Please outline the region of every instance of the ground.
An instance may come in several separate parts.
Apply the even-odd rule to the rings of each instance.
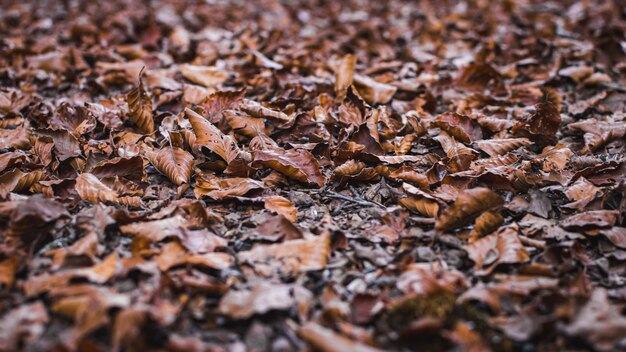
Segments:
[[[276,1],[113,0],[109,1],[3,1],[0,17],[0,351],[54,351],[554,351],[626,351],[626,159],[626,3],[622,1]]]

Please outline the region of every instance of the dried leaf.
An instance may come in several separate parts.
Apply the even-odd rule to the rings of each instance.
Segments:
[[[265,150],[261,150],[253,152],[253,166],[262,166],[271,168],[291,178],[303,183],[314,185],[321,187],[326,183],[326,179],[321,173],[319,164],[310,152],[300,149],[291,149],[285,151]]]
[[[445,209],[436,220],[435,229],[442,231],[449,231],[466,225],[470,223],[477,217],[486,211],[496,209],[502,206],[504,203],[501,197],[496,193],[486,188],[479,187],[463,191],[457,197],[453,205]]]
[[[153,166],[158,170],[169,178],[174,184],[179,185],[184,183],[188,183],[192,173],[194,160],[192,155],[188,152],[182,149],[168,146],[163,148],[157,152],[151,152],[147,154],[147,156]]]
[[[282,215],[287,219],[292,222],[297,221],[297,210],[291,202],[287,199],[283,197],[279,196],[270,196],[265,198],[264,205],[266,209],[270,210]]]
[[[129,109],[129,116],[138,127],[141,132],[145,134],[152,134],[154,131],[154,122],[152,108],[152,100],[143,85],[141,74],[139,76],[139,82],[138,86],[134,88],[127,93],[126,98]]]

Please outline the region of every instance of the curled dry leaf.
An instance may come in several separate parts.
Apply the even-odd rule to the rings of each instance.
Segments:
[[[523,263],[529,260],[529,255],[527,251],[524,247],[516,231],[511,228],[507,228],[502,231],[497,232],[482,238],[464,247],[468,254],[475,264],[476,275],[488,275],[496,267],[501,264],[512,264]]]
[[[278,121],[287,124],[293,121],[294,117],[288,115],[280,111],[276,111],[266,107],[255,101],[245,99],[240,105],[240,109],[245,112],[253,116],[253,117],[270,119]]]
[[[453,205],[445,209],[436,220],[435,229],[442,231],[449,231],[467,225],[484,212],[489,210],[493,210],[501,207],[504,203],[503,199],[496,193],[486,188],[479,187],[462,191],[456,199]]]
[[[118,203],[118,194],[113,190],[99,180],[95,175],[88,173],[83,173],[78,176],[76,180],[76,190],[82,200],[86,200],[94,204],[105,202]]]
[[[356,62],[356,56],[349,54],[341,59],[335,73],[335,91],[336,97],[338,101],[342,101],[346,94],[347,90],[352,83],[353,79]]]
[[[129,116],[138,127],[143,134],[152,134],[154,130],[154,124],[152,106],[152,100],[143,85],[142,79],[140,73],[138,86],[127,93],[126,98],[129,109]]]
[[[188,183],[192,173],[194,160],[192,155],[188,152],[179,148],[166,146],[157,152],[149,152],[147,156],[153,166],[158,170],[169,178],[174,184],[179,185],[184,183]]]
[[[207,175],[199,174],[196,180],[196,187],[194,188],[194,192],[197,198],[205,197],[205,196],[215,200],[220,200],[249,195],[249,194],[258,193],[266,188],[262,182],[248,178],[220,178],[212,174]]]
[[[323,235],[305,239],[293,240],[278,244],[268,245],[257,245],[249,251],[239,252],[238,255],[239,260],[259,267],[267,265],[281,272],[300,272],[320,270],[325,267],[330,253],[330,234],[321,234]]]
[[[387,104],[392,98],[398,89],[394,86],[379,82],[369,77],[357,74],[356,73],[353,77],[354,84],[363,98],[370,104]]]
[[[517,135],[529,138],[539,145],[544,145],[555,144],[556,140],[557,140],[556,135],[561,125],[561,120],[560,113],[555,104],[549,101],[546,101],[535,105],[535,112],[529,116],[526,120],[515,125],[512,130]]]
[[[510,138],[506,139],[496,139],[475,141],[474,144],[479,148],[486,153],[491,156],[505,155],[509,152],[524,146],[530,145],[531,143],[529,139],[523,138]]]
[[[305,150],[299,149],[291,149],[286,151],[274,150],[261,150],[253,152],[253,166],[264,166],[275,170],[293,179],[306,184],[314,185],[321,187],[327,182],[321,172],[319,163],[311,153]]]
[[[293,204],[287,199],[283,197],[279,196],[270,196],[265,198],[264,205],[266,209],[270,210],[282,215],[290,221],[294,223],[297,219],[297,210]]]
[[[441,145],[449,161],[449,167],[454,172],[458,172],[468,170],[472,161],[478,157],[478,153],[472,149],[458,142],[452,137],[442,131],[438,136],[434,137]]]
[[[201,147],[205,147],[207,148],[219,156],[229,164],[239,156],[240,152],[236,142],[229,136],[224,134],[215,126],[210,122],[192,110],[188,108],[185,109],[185,113],[190,122],[196,137],[195,144]]]
[[[440,128],[453,137],[464,143],[471,143],[474,141],[482,139],[483,135],[479,124],[468,116],[450,112],[447,112],[437,117],[432,123],[432,125]]]

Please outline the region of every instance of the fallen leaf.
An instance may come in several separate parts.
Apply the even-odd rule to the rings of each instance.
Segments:
[[[193,164],[194,160],[192,155],[188,152],[179,148],[166,146],[157,152],[151,152],[147,154],[147,156],[153,166],[158,170],[169,178],[174,184],[179,185],[189,182],[193,169]]]
[[[486,188],[482,188],[478,187],[461,192],[456,199],[453,205],[443,210],[437,219],[435,226],[436,229],[442,231],[449,231],[466,225],[472,222],[476,217],[480,216],[483,212],[496,209],[502,206],[504,203],[501,197],[496,193]]]

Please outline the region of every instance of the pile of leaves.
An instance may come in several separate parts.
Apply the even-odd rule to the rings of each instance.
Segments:
[[[626,158],[626,4],[622,1],[293,1],[264,0],[252,1],[32,1],[4,1],[0,16],[0,350],[57,351],[235,351],[524,350],[626,350]]]

